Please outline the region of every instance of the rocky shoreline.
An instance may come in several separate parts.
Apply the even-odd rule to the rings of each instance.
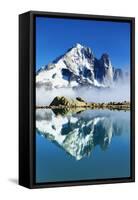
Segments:
[[[84,101],[82,98],[78,97],[75,99],[70,99],[63,96],[59,97],[55,97],[49,106],[36,106],[37,109],[43,109],[41,108],[50,109],[66,109],[64,108],[71,109],[89,109],[102,109],[119,110],[130,110],[130,102],[126,101],[121,102],[117,102],[101,103],[97,103],[93,102],[89,103]]]

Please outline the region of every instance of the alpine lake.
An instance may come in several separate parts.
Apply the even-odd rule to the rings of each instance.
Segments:
[[[60,182],[65,181],[88,180],[93,180],[130,177],[130,110],[120,109],[122,110],[114,109],[106,109],[77,108],[73,109],[61,108],[36,108],[36,183]]]

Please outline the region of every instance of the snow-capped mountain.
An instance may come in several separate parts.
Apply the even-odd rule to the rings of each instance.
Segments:
[[[82,45],[77,43],[76,45],[75,45],[71,48],[63,55],[59,57],[51,63],[46,66],[42,67],[36,74],[36,87],[40,87],[43,86],[47,89],[58,88],[71,87],[71,88],[75,87],[86,86],[106,87],[110,87],[113,81],[117,81],[117,79],[121,77],[120,74],[122,73],[113,68],[110,58],[107,54],[103,54],[100,59],[95,58],[93,53],[91,49]]]

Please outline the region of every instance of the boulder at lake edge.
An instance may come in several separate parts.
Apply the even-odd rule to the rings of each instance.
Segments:
[[[58,106],[62,107],[60,106],[67,107],[84,107],[88,106],[88,103],[83,100],[82,98],[78,97],[75,99],[68,98],[63,96],[56,96],[51,103],[50,106]]]

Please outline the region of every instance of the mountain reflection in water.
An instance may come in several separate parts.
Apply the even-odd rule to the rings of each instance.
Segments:
[[[115,115],[116,111],[98,110],[79,110],[58,109],[54,110],[48,109],[36,109],[36,129],[38,133],[57,144],[77,160],[79,160],[91,154],[96,145],[100,146],[101,150],[105,150],[109,147],[113,137],[118,136],[123,132],[126,127],[122,123]]]

